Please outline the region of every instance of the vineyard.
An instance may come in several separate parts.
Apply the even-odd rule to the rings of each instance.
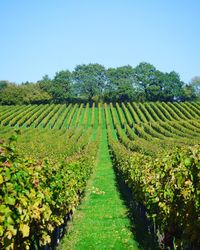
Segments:
[[[142,217],[145,222],[141,222],[140,228],[146,228],[155,244],[153,248],[148,245],[146,249],[162,249],[200,249],[200,137],[200,102],[176,102],[172,103],[156,102],[134,103],[125,103],[71,104],[22,105],[18,106],[0,106],[0,249],[41,249],[45,246],[51,246],[57,232],[61,236],[66,224],[87,192],[88,181],[93,177],[95,183],[95,171],[100,173],[98,178],[105,178],[105,183],[101,179],[97,189],[91,191],[101,196],[100,204],[96,207],[102,217],[101,204],[106,206],[105,215],[109,207],[106,195],[109,191],[114,200],[114,192],[120,192],[112,188],[111,171],[108,175],[103,176],[104,167],[107,163],[114,173],[112,177],[121,180],[131,196],[132,209],[137,210],[137,216]],[[100,227],[97,238],[102,240],[98,243],[87,243],[82,232],[77,249],[85,249],[89,246],[93,249],[118,249],[132,249],[145,248],[144,244],[133,232],[127,241],[122,241],[128,235],[127,231],[123,231],[118,224],[118,236],[108,236],[110,228]],[[117,219],[118,213],[116,209],[112,217]],[[99,234],[105,230],[106,239]],[[106,159],[104,163],[101,154],[106,154]],[[65,244],[62,249],[68,249]],[[93,233],[88,230],[88,235]]]

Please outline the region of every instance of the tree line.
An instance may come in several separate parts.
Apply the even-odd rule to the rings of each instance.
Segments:
[[[47,74],[41,79],[34,83],[28,82],[22,83],[19,85],[6,81],[0,81],[0,104],[5,105],[31,104],[52,103],[81,102],[97,102],[102,101],[106,102],[149,101],[191,101],[198,100],[200,96],[200,77],[194,77],[188,85],[181,80],[179,74],[174,71],[168,73],[159,71],[156,67],[149,63],[143,62],[133,68],[131,65],[114,68],[110,68],[106,69],[103,65],[97,64],[85,64],[77,65],[73,71],[66,70],[58,71],[52,79]]]

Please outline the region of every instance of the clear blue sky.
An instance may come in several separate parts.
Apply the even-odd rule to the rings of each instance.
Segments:
[[[174,70],[179,73],[182,80],[187,82],[193,77],[200,74],[200,0],[98,0],[1,0],[0,5],[0,79],[13,81],[19,83],[23,81],[36,81],[46,74],[53,78],[55,72],[66,69],[73,70],[76,65],[86,63],[99,63],[107,67],[116,67],[129,64],[134,67],[141,62],[149,62],[162,71],[167,72]]]

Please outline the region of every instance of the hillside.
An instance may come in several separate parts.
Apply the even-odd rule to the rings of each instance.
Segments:
[[[70,233],[63,239],[60,249],[115,249],[120,246],[120,249],[156,249],[156,247],[176,247],[180,249],[187,246],[191,249],[198,249],[200,242],[198,236],[200,232],[199,206],[200,152],[199,142],[200,138],[200,102],[147,102],[141,103],[122,103],[96,104],[61,104],[0,106],[0,137],[9,143],[2,142],[0,159],[1,217],[0,235],[2,236],[0,247],[9,246],[23,249],[37,245],[56,244],[62,233],[68,219],[75,210],[74,222],[70,223]],[[84,202],[76,209],[82,198]],[[56,237],[56,230],[61,230]],[[12,184],[12,190],[7,187]]]

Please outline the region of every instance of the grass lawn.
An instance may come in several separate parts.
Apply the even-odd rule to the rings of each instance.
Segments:
[[[116,179],[111,160],[109,155],[107,139],[106,128],[103,128],[101,138],[96,168],[92,177],[88,184],[85,198],[75,213],[73,220],[69,225],[69,229],[68,233],[64,238],[59,248],[63,250],[66,249],[138,249],[137,243],[134,239],[131,229],[131,225],[127,213],[127,209],[121,197],[117,187]]]

